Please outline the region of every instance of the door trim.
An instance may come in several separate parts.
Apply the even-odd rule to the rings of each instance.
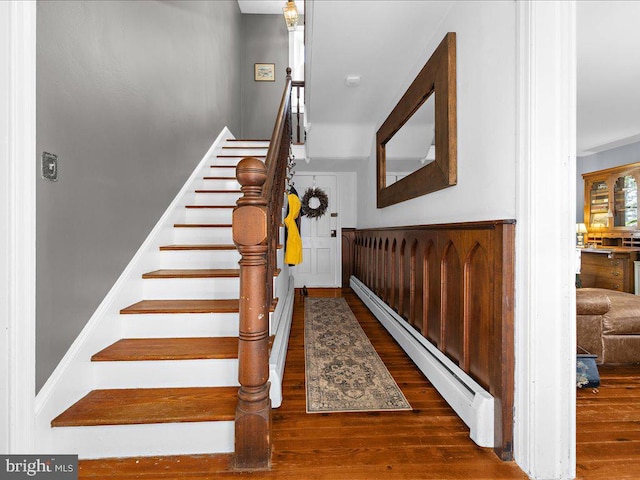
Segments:
[[[0,446],[2,451],[13,453],[31,453],[34,447],[35,360],[36,228],[36,1],[13,0],[9,2],[0,2],[0,17],[4,23],[0,37],[0,62],[9,67],[0,74],[0,82],[5,92],[0,102],[2,113],[1,128],[3,157],[7,159],[6,175],[0,176],[2,199],[0,209],[0,221],[7,226],[7,233],[0,238],[0,298],[5,299],[0,306],[2,341],[7,347],[4,351],[5,361],[0,362],[1,399],[6,409],[2,409]]]
[[[544,2],[520,0],[516,2],[517,154],[517,212],[518,230],[516,244],[516,316],[515,333],[516,351],[514,452],[517,463],[532,478],[557,479],[574,478],[576,455],[575,347],[576,343],[575,276],[575,256],[572,252],[575,244],[576,161],[575,157],[576,119],[576,1]]]

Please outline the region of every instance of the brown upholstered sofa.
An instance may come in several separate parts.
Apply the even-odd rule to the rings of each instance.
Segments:
[[[612,290],[594,288],[584,288],[576,290],[577,316],[577,344],[597,357],[597,363],[616,364],[640,363],[640,296]]]

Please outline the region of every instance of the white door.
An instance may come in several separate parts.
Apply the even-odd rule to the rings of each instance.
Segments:
[[[328,197],[329,204],[324,215],[319,218],[310,218],[302,215],[301,224],[301,235],[303,247],[303,262],[292,269],[295,279],[295,287],[300,288],[304,286],[311,287],[338,287],[337,248],[337,232],[338,228],[337,207],[337,180],[335,175],[316,175],[296,174],[294,180],[296,189],[301,199],[301,201],[307,189],[315,187],[322,189]],[[310,207],[315,208],[316,199],[311,199]]]

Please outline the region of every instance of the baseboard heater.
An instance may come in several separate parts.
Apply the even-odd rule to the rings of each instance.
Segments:
[[[275,322],[276,326],[275,338],[271,350],[269,365],[270,397],[273,409],[281,406],[282,400],[282,383],[284,372],[289,339],[292,321],[295,291],[294,288],[294,277],[290,275],[284,298],[284,305],[282,309],[277,309],[274,315],[278,314],[281,317]]]
[[[454,363],[410,326],[407,321],[402,318],[356,277],[352,276],[350,280],[350,286],[389,332],[463,421],[470,429],[470,438],[478,445],[484,447],[494,447],[494,397],[490,394]]]

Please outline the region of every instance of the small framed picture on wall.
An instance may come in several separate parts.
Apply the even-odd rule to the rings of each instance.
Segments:
[[[271,63],[254,63],[254,81],[260,81],[275,82],[275,64]]]

